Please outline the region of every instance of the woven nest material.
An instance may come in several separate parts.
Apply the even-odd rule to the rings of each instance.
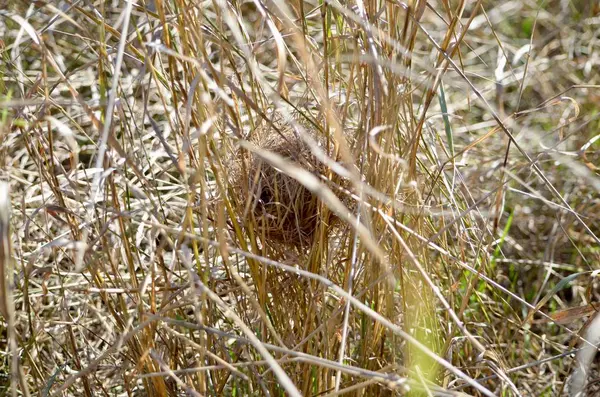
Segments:
[[[319,199],[298,181],[265,162],[256,154],[246,151],[239,151],[234,160],[230,173],[233,177],[231,185],[236,195],[241,196],[236,202],[238,214],[243,214],[247,221],[250,216],[254,222],[258,236],[264,243],[305,248],[312,240],[321,222],[326,222],[328,227],[334,221],[334,217],[322,218],[319,209]],[[313,156],[308,145],[289,128],[258,128],[249,140],[259,148],[273,152],[316,175],[326,175],[328,169]],[[312,138],[318,142],[322,141],[312,133]]]

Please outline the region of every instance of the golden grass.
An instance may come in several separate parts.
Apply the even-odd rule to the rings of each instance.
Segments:
[[[578,343],[584,345],[585,323],[599,297],[595,291],[600,222],[598,134],[597,9],[591,2],[475,1],[280,1],[93,1],[9,3],[0,14],[0,155],[2,178],[10,187],[11,217],[0,207],[3,254],[0,258],[0,395],[247,396],[529,395],[558,395],[567,389]],[[576,385],[593,393],[596,363]]]

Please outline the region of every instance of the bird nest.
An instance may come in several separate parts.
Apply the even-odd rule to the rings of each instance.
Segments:
[[[270,245],[291,246],[300,248],[308,246],[314,237],[321,223],[329,229],[336,218],[331,215],[324,216],[318,197],[306,188],[297,180],[291,177],[264,161],[257,154],[241,149],[236,155],[230,171],[232,178],[231,187],[238,198],[235,202],[237,213],[243,214],[246,225],[253,224],[258,238]],[[280,124],[273,128],[257,128],[249,140],[259,148],[275,153],[316,175],[327,175],[328,168],[315,158],[308,145],[289,128],[282,128]],[[312,138],[321,144],[323,140],[318,138],[313,132]],[[340,191],[334,187],[333,192]]]

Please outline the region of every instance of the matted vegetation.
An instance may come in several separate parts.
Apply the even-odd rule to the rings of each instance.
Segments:
[[[0,154],[3,184],[0,189],[0,342],[0,395],[213,396],[554,395],[596,386],[596,364],[569,388],[579,346],[585,346],[586,326],[598,301],[596,274],[600,258],[599,79],[600,8],[588,1],[377,1],[72,0],[4,2],[0,17]],[[10,219],[5,188],[10,187]]]

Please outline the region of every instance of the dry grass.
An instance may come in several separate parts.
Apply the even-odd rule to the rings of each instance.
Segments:
[[[586,322],[595,312],[600,235],[598,7],[587,1],[354,1],[237,1],[153,0],[130,1],[89,0],[56,2],[5,2],[0,9],[0,154],[2,180],[10,185],[11,213],[0,207],[2,254],[0,258],[0,395],[238,396],[431,395],[558,395],[566,392],[578,347],[585,344]],[[594,390],[597,364],[593,364],[582,387]],[[0,201],[8,205],[4,187]]]

